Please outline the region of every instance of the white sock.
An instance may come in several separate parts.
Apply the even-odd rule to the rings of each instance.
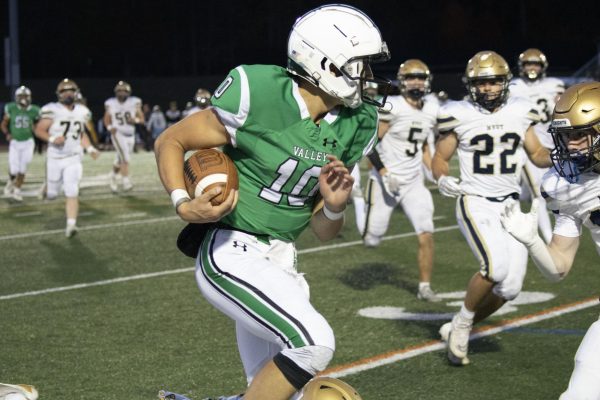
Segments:
[[[17,187],[14,187],[13,189],[13,193],[18,195],[19,194],[21,193],[21,189]]]
[[[469,311],[463,303],[463,304],[459,313],[459,314],[464,320],[471,321],[473,320],[475,313],[476,312]]]
[[[426,287],[430,287],[430,282],[419,282],[419,290],[421,290]]]
[[[72,226],[76,225],[76,219],[74,218],[68,218],[67,221],[67,226]]]

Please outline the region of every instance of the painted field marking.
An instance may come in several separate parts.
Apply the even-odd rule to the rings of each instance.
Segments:
[[[439,340],[433,340],[405,348],[358,360],[354,362],[333,367],[323,371],[322,375],[338,378],[354,374],[415,357],[424,354],[445,349],[446,346],[444,342]],[[524,316],[500,322],[496,324],[485,326],[474,330],[470,337],[470,341],[497,334],[504,331],[535,323],[599,305],[598,297],[593,297],[576,302],[555,307]]]
[[[179,220],[179,216],[173,216],[171,217],[163,217],[144,220],[102,224],[78,227],[79,232],[110,228],[124,226],[138,225],[145,224],[175,220]],[[64,229],[53,229],[55,230],[50,230],[26,233],[2,236],[0,236],[0,241],[33,237],[49,235],[60,233],[64,235]]]
[[[13,299],[17,298],[34,296],[85,288],[89,287],[100,286],[129,281],[158,277],[166,275],[188,272],[193,271],[196,267],[190,267],[173,270],[168,270],[151,273],[147,273],[124,277],[72,285],[45,289],[35,291],[23,292],[0,296],[0,301]],[[362,241],[356,241],[298,250],[298,254],[305,254],[352,246],[362,244]],[[381,240],[390,240],[414,236],[415,232],[400,234],[385,237]],[[443,227],[436,230],[436,232],[446,231],[450,230],[457,229],[457,225]],[[132,225],[138,222],[144,221],[130,221],[119,224],[111,224],[112,226],[117,225]],[[100,225],[93,228],[98,230]],[[64,230],[55,230],[62,233]],[[179,217],[169,217],[168,219]],[[89,230],[94,227],[88,227]],[[79,229],[84,231],[84,228]]]

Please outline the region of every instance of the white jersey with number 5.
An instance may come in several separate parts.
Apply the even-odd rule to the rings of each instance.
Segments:
[[[53,158],[62,158],[71,156],[81,154],[82,150],[81,145],[81,137],[84,133],[86,124],[91,118],[91,114],[88,108],[80,104],[75,104],[72,111],[59,102],[53,102],[45,105],[41,110],[41,119],[51,119],[52,123],[49,129],[50,136],[55,137],[64,136],[65,140],[64,144],[58,146],[49,144],[48,149],[48,157]]]
[[[407,184],[422,176],[420,175],[423,154],[422,150],[424,142],[428,141],[431,145],[433,141],[436,118],[439,108],[439,102],[434,95],[426,95],[424,99],[423,109],[417,109],[410,105],[403,96],[389,96],[388,101],[392,107],[389,112],[380,112],[379,117],[381,121],[389,122],[389,128],[382,140],[376,147],[382,161],[388,171],[396,175],[403,184]]]
[[[119,133],[126,135],[133,135],[135,132],[135,126],[127,122],[129,121],[133,121],[136,115],[136,111],[141,108],[141,100],[137,97],[133,96],[129,96],[124,102],[120,103],[116,97],[111,97],[105,101],[105,107],[111,116],[112,124]]]
[[[525,157],[523,146],[525,134],[530,125],[539,122],[539,115],[529,100],[522,98],[510,98],[493,114],[470,101],[453,101],[442,106],[438,115],[438,128],[441,134],[452,131],[457,134],[461,182],[460,186],[464,193],[486,197],[499,197],[521,192],[519,178]]]

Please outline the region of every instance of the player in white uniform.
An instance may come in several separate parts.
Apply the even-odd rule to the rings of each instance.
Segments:
[[[523,214],[518,207],[507,207],[502,218],[502,223],[506,230],[527,247],[532,258],[540,271],[548,279],[555,282],[565,277],[571,269],[578,247],[583,225],[589,229],[597,250],[600,255],[600,82],[589,82],[570,87],[561,97],[555,107],[550,128],[555,144],[552,156],[555,167],[545,174],[542,183],[542,193],[546,198],[548,207],[556,214],[556,220],[551,241],[548,245],[539,237],[537,230],[537,202],[533,203],[531,213]],[[573,400],[600,399],[600,319],[591,325],[582,341],[575,357],[575,367],[567,390],[561,395],[560,400]]]
[[[210,99],[212,95],[208,90],[203,88],[199,88],[196,93],[194,97],[194,101],[195,105],[189,109],[185,117],[186,117],[195,113],[203,110],[211,106],[211,101]]]
[[[367,188],[367,212],[363,240],[366,247],[377,247],[387,230],[394,207],[400,205],[413,226],[418,238],[419,289],[417,295],[419,299],[430,301],[441,301],[430,286],[433,264],[433,234],[434,228],[433,219],[434,207],[430,191],[425,188],[421,166],[426,163],[426,168],[431,169],[431,157],[427,145],[433,141],[439,104],[435,95],[430,94],[432,77],[428,66],[420,60],[410,59],[400,65],[397,76],[401,95],[388,97],[389,111],[379,111],[379,135],[381,140],[369,157],[374,167],[371,171]]]
[[[89,138],[85,132],[85,128],[90,119],[90,112],[88,108],[80,104],[75,104],[75,96],[79,88],[75,82],[65,78],[58,85],[57,90],[58,102],[46,104],[41,110],[41,118],[35,128],[35,135],[41,139],[48,142],[46,175],[47,175],[47,199],[53,199],[57,197],[62,185],[66,199],[66,216],[67,220],[66,233],[67,238],[73,236],[77,230],[76,221],[79,208],[78,196],[79,192],[79,183],[81,179],[83,170],[81,161],[83,147],[95,160],[99,154],[91,144]]]
[[[443,196],[458,197],[456,213],[460,229],[480,264],[480,270],[474,274],[468,285],[465,301],[459,313],[439,330],[443,338],[448,337],[448,358],[452,364],[464,365],[469,362],[467,356],[469,336],[473,323],[480,321],[493,313],[507,301],[514,299],[521,290],[526,271],[527,259],[526,248],[502,229],[499,217],[506,204],[518,201],[520,188],[519,177],[526,153],[535,164],[541,167],[551,166],[548,148],[543,148],[533,130],[533,124],[539,120],[538,114],[529,100],[521,98],[507,98],[511,74],[507,63],[500,55],[491,51],[481,51],[468,61],[464,81],[471,100],[453,101],[441,107],[438,119],[438,128],[441,136],[437,144],[432,164],[433,175]],[[460,168],[460,184],[457,178],[449,176],[449,161],[457,148]]]
[[[131,95],[131,86],[127,82],[119,81],[114,88],[115,97],[111,97],[105,101],[105,107],[104,124],[111,133],[111,138],[116,150],[116,157],[110,177],[110,185],[111,191],[118,192],[117,174],[122,175],[123,191],[131,190],[133,187],[129,177],[129,170],[131,155],[134,149],[135,143],[135,124],[144,124],[144,117],[141,108],[142,103],[139,98]]]
[[[524,97],[529,99],[533,102],[540,116],[540,122],[534,128],[538,138],[544,147],[551,149],[555,146],[548,131],[550,119],[557,99],[564,91],[565,86],[563,81],[557,78],[546,77],[546,71],[548,67],[547,57],[538,49],[530,48],[521,53],[518,59],[519,77],[513,79],[509,86],[510,96]],[[545,202],[539,191],[541,179],[547,169],[540,169],[527,160],[522,174],[523,180],[521,198],[537,197],[545,210]],[[552,233],[552,228],[548,213],[539,213],[539,228],[545,241],[549,243]]]

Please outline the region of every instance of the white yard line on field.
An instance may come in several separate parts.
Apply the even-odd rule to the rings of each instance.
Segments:
[[[23,292],[0,296],[0,301],[4,300],[41,295],[52,293],[86,288],[89,287],[107,285],[123,282],[157,277],[165,275],[187,272],[194,270],[194,267],[161,271],[105,280],[60,287],[49,288],[35,291]],[[351,242],[322,246],[299,250],[297,254],[305,254],[335,249],[363,244],[361,240]],[[414,232],[387,236],[381,239],[385,241],[414,236]],[[440,232],[458,229],[456,225],[436,229],[436,232]],[[132,221],[119,224],[111,224],[112,226],[119,225],[132,225],[137,222],[141,223],[142,221]],[[154,220],[165,220],[179,217],[171,217]],[[107,227],[98,225],[94,228],[99,230],[99,227]],[[63,232],[63,230],[58,230],[58,232]]]
[[[322,375],[338,378],[354,374],[415,357],[421,355],[432,352],[441,350],[445,348],[445,343],[437,340],[423,343],[405,348],[363,359],[350,363],[330,368],[324,371]],[[497,324],[482,327],[473,331],[470,337],[470,341],[500,333],[507,330],[539,322],[545,320],[557,317],[591,307],[597,306],[599,303],[597,296],[574,303],[567,304],[544,310],[528,315],[504,321]]]
[[[86,226],[77,228],[80,231],[88,231],[102,229],[125,226],[137,225],[176,220],[180,218],[176,216],[171,217],[165,217],[141,220],[102,224]],[[49,230],[34,232],[10,235],[0,236],[0,241],[26,238],[49,235],[61,233],[62,234],[64,233],[64,229],[56,229],[52,230]]]

